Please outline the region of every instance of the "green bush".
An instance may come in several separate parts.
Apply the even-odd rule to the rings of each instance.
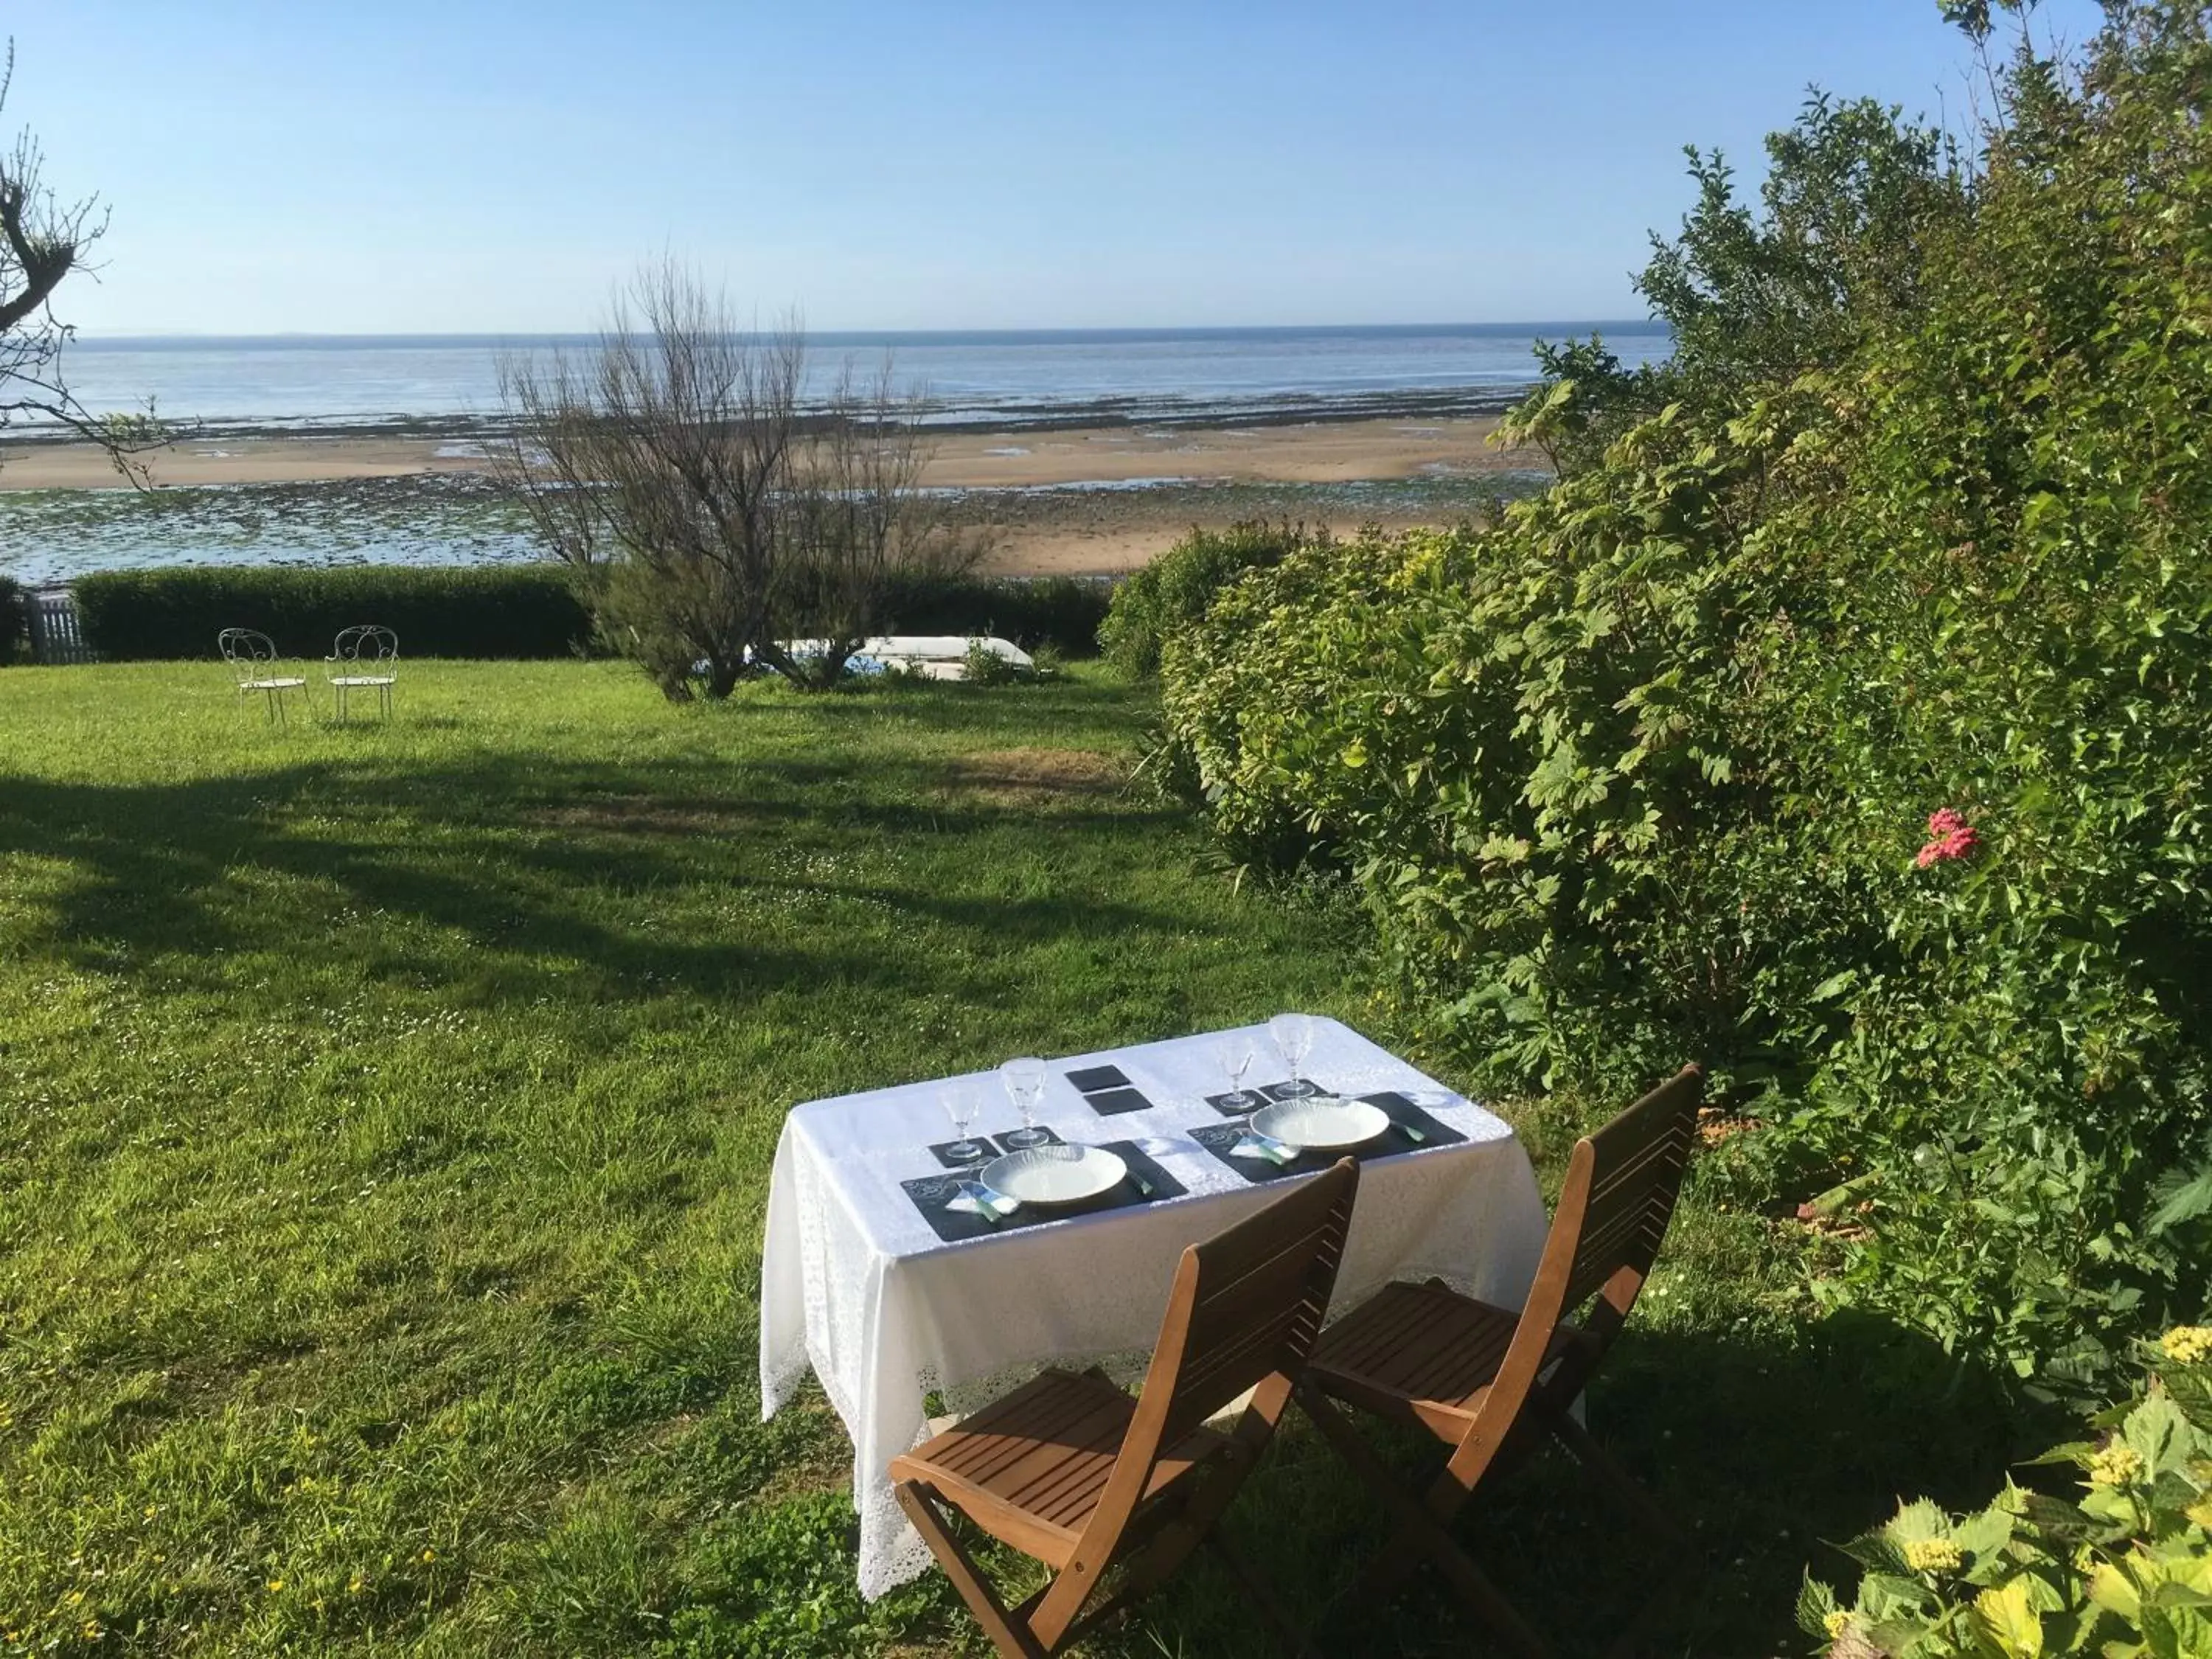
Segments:
[[[963,662],[963,681],[966,684],[985,686],[1009,685],[1033,678],[1032,673],[1011,659],[992,651],[981,638],[971,638]]]
[[[204,568],[100,573],[78,579],[72,589],[88,646],[106,661],[194,658],[213,654],[220,629],[240,626],[264,632],[288,655],[320,657],[341,628],[372,621],[394,629],[404,653],[414,657],[552,658],[577,653],[591,635],[590,620],[563,574],[549,567],[428,567],[363,566],[325,568]]]
[[[1201,617],[1216,592],[1249,569],[1272,568],[1298,550],[1328,543],[1327,530],[1309,532],[1304,526],[1251,520],[1218,532],[1195,527],[1182,540],[1121,582],[1096,636],[1108,659],[1132,678],[1149,678],[1158,672],[1163,639]]]
[[[1799,1622],[1833,1659],[2040,1659],[2040,1656],[2098,1655],[2108,1659],[2212,1655],[2212,1329],[2184,1327],[2168,1333],[2147,1395],[2096,1419],[2097,1440],[2057,1447],[2038,1462],[2073,1466],[2086,1474],[2081,1497],[2069,1500],[2011,1486],[1979,1513],[1954,1518],[1925,1499],[1903,1504],[1893,1520],[1845,1547],[1865,1570],[1848,1606],[1825,1583],[1808,1581],[1799,1603]]]
[[[2027,59],[2008,78],[2003,128],[1951,221],[1914,217],[1911,280],[1876,259],[1888,297],[1825,336],[1840,355],[1776,381],[1681,374],[1682,399],[1623,423],[1602,450],[1492,529],[1310,548],[1243,577],[1162,647],[1169,759],[1247,860],[1337,866],[1357,880],[1412,997],[1497,1080],[1632,1085],[1696,1055],[1769,1121],[1725,1161],[1751,1195],[1789,1200],[1848,1179],[1871,1231],[1820,1291],[1878,1307],[2057,1392],[2109,1378],[2132,1338],[2184,1312],[2212,1267],[2212,1181],[2188,1181],[2212,1121],[2212,825],[2203,793],[2212,665],[2212,46],[2197,15],[2142,8],[2120,16],[2075,75]],[[1522,423],[1538,431],[1573,409],[1573,388],[1534,399]]]
[[[26,648],[27,639],[27,618],[22,589],[17,580],[0,574],[0,666],[5,666],[16,660]]]

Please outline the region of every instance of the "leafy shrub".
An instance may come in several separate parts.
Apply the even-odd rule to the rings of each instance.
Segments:
[[[264,631],[287,654],[321,656],[339,629],[371,621],[394,629],[404,653],[416,657],[551,658],[575,654],[590,637],[591,623],[564,574],[547,567],[359,567],[322,568],[203,568],[100,573],[78,579],[72,591],[91,649],[107,660],[185,659],[211,655],[220,630],[234,625]]]
[[[2025,59],[2006,82],[2009,119],[1953,221],[1913,218],[1915,267],[1851,319],[1826,337],[1840,356],[1775,381],[1686,375],[1681,400],[1625,422],[1595,457],[1492,529],[1310,548],[1243,575],[1162,648],[1169,758],[1247,860],[1339,866],[1357,879],[1411,994],[1500,1082],[1578,1080],[1618,1090],[1700,1054],[1770,1122],[1730,1156],[1740,1179],[1813,1188],[1850,1177],[1872,1231],[1825,1291],[1879,1307],[2057,1392],[2107,1377],[2133,1336],[2177,1317],[2212,1267],[2212,1181],[2185,1178],[2204,1152],[2212,1008],[2212,829],[2203,796],[2203,735],[2212,722],[2212,128],[2203,121],[2212,51],[2197,15],[2145,8],[2120,16],[2075,77]],[[1574,404],[1545,392],[1521,416],[1539,431]]]
[[[27,637],[27,620],[21,586],[13,579],[0,574],[0,666],[5,666],[15,660],[26,647]]]
[[[1924,1499],[1903,1504],[1893,1519],[1846,1547],[1865,1571],[1848,1606],[1825,1583],[1808,1581],[1799,1604],[1800,1624],[1835,1658],[2037,1659],[2039,1655],[2183,1656],[2212,1653],[2212,1330],[2185,1327],[2168,1333],[2148,1393],[2135,1404],[2100,1415],[2098,1440],[2057,1447],[2038,1462],[2073,1465],[2086,1475],[2083,1495],[2071,1501],[2012,1486],[1979,1513],[1955,1518]]]
[[[1162,641],[1169,634],[1201,617],[1216,592],[1248,569],[1271,568],[1297,550],[1328,542],[1327,530],[1309,532],[1304,526],[1249,520],[1219,532],[1194,527],[1182,540],[1127,578],[1114,590],[1111,606],[1095,633],[1109,660],[1130,678],[1148,678],[1158,672]]]
[[[991,650],[981,638],[975,638],[969,641],[963,662],[963,681],[967,684],[983,686],[1000,686],[1016,684],[1028,677],[1022,666],[1012,659]]]

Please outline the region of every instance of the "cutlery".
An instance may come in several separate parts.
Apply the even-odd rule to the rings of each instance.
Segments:
[[[1256,1157],[1264,1158],[1281,1166],[1295,1160],[1298,1154],[1296,1151],[1282,1143],[1248,1127],[1243,1137],[1231,1148],[1231,1156]]]
[[[1019,1200],[997,1192],[980,1182],[969,1180],[960,1183],[958,1194],[986,1218],[994,1224],[1006,1218],[1019,1208]]]

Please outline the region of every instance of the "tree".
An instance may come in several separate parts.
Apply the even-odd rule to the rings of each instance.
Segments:
[[[52,420],[101,445],[128,475],[139,476],[130,455],[167,439],[150,415],[98,416],[87,412],[70,392],[61,372],[61,354],[73,331],[54,316],[49,302],[59,284],[73,272],[89,269],[89,252],[107,229],[107,216],[91,196],[64,204],[42,183],[43,153],[33,137],[25,131],[0,161],[0,428],[27,416]],[[0,73],[0,109],[3,109],[13,79],[15,55],[10,40]]]
[[[672,264],[646,270],[621,300],[589,358],[511,359],[501,373],[512,434],[497,470],[524,504],[550,552],[576,574],[605,644],[639,662],[671,699],[726,696],[746,672],[770,668],[805,688],[834,684],[867,636],[885,623],[888,602],[901,580],[971,565],[981,550],[954,534],[917,487],[927,454],[916,404],[896,396],[888,365],[870,381],[843,373],[818,405],[805,404],[807,343],[795,325],[766,333],[738,325],[727,301]]]
[[[1934,242],[1966,222],[1970,185],[1952,144],[1939,129],[1903,119],[1899,110],[1868,98],[1840,102],[1814,91],[1794,126],[1766,139],[1769,169],[1754,205],[1738,198],[1734,172],[1719,151],[1686,150],[1698,198],[1674,240],[1652,235],[1652,256],[1635,283],[1656,319],[1669,325],[1675,345],[1668,363],[1625,371],[1597,339],[1537,348],[1544,382],[1506,421],[1500,441],[1534,443],[1563,474],[1597,462],[1613,437],[1674,402],[1719,409],[1737,406],[1752,386],[1773,386],[1841,362],[1873,331],[1916,315],[1923,304],[1923,277]]]

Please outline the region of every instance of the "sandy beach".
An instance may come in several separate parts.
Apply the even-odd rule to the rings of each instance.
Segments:
[[[1541,457],[1492,447],[1495,416],[1433,419],[1382,418],[1241,426],[1152,428],[1123,425],[948,433],[939,442],[924,478],[929,486],[971,491],[974,516],[994,538],[992,568],[1008,574],[1114,574],[1142,565],[1196,523],[1211,526],[1252,515],[1297,517],[1346,532],[1364,521],[1398,527],[1436,516],[1353,505],[1310,512],[1297,487],[1351,484],[1362,481],[1462,480],[1474,492],[1486,477],[1505,482],[1541,466]],[[232,436],[182,441],[143,457],[156,490],[211,485],[295,485],[486,473],[490,466],[482,443],[454,437],[339,434]],[[130,487],[95,446],[39,443],[0,447],[0,491],[107,490]]]
[[[962,512],[993,544],[987,568],[1004,574],[1112,575],[1142,566],[1194,526],[1218,527],[1243,518],[1293,519],[1346,533],[1366,523],[1398,529],[1453,516],[1425,503],[1439,492],[1470,501],[1492,485],[1509,492],[1541,466],[1541,456],[1493,447],[1494,416],[1425,419],[1403,417],[1165,428],[1121,424],[949,432],[939,439],[924,483],[963,492]],[[320,514],[350,514],[362,491],[433,487],[444,476],[453,489],[485,487],[490,464],[483,441],[447,434],[292,434],[191,439],[142,457],[155,492],[222,485],[282,489],[293,502],[286,519],[312,503]],[[130,488],[103,453],[92,445],[36,443],[0,447],[0,492],[112,492]]]

